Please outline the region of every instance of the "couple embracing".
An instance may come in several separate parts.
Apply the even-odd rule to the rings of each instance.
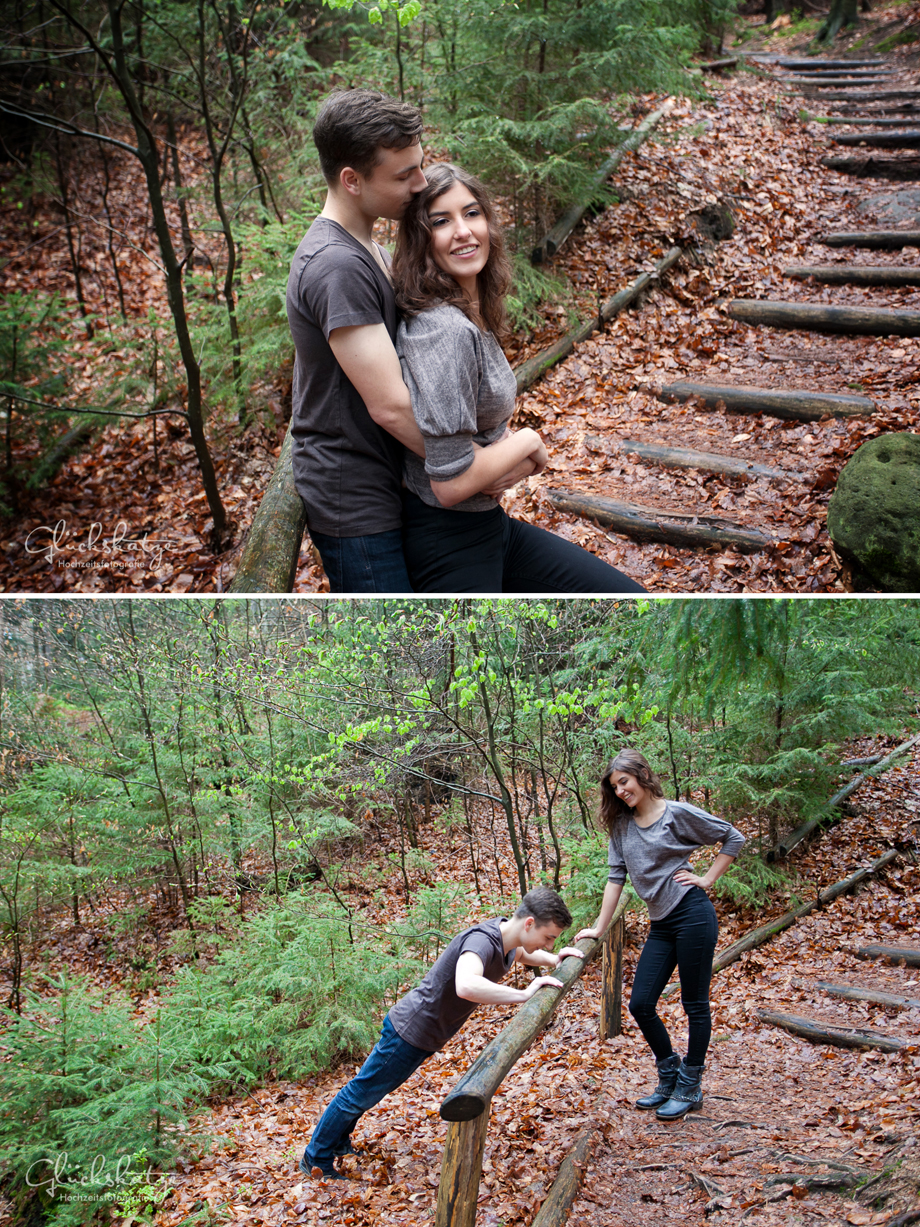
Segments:
[[[423,169],[421,116],[415,108],[372,90],[355,89],[331,94],[317,116],[313,134],[328,189],[326,203],[296,251],[288,281],[287,310],[296,350],[292,422],[294,478],[333,593],[638,593],[643,587],[581,548],[535,526],[508,517],[498,501],[504,491],[548,464],[541,437],[529,428],[509,430],[516,390],[515,377],[500,347],[511,271],[492,204],[479,180],[447,162]],[[401,222],[393,262],[371,236],[378,217]]]

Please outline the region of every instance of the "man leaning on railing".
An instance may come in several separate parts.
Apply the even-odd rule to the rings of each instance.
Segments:
[[[430,1055],[444,1046],[480,1004],[505,1004],[525,1002],[544,986],[563,988],[559,980],[550,976],[536,977],[524,990],[498,984],[516,962],[528,966],[557,968],[566,956],[584,957],[575,946],[553,953],[550,947],[573,920],[563,900],[551,888],[539,887],[527,892],[512,918],[492,918],[468,928],[452,940],[420,983],[392,1007],[384,1021],[381,1037],[357,1075],[338,1092],[321,1117],[298,1167],[304,1175],[319,1179],[343,1179],[334,1166],[334,1157],[356,1153],[349,1137],[360,1116],[405,1082]]]

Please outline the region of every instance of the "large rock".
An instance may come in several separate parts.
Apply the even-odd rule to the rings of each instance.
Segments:
[[[828,529],[837,552],[857,566],[857,579],[887,592],[920,592],[920,435],[909,433],[889,433],[871,440],[862,445],[842,470],[828,509]]]

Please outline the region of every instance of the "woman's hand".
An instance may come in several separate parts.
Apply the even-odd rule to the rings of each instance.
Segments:
[[[682,885],[698,886],[707,891],[711,883],[701,876],[694,874],[688,870],[684,869],[677,872],[674,876],[674,880]]]
[[[599,934],[599,930],[596,928],[586,928],[578,932],[573,941],[579,941],[588,938],[596,940]]]

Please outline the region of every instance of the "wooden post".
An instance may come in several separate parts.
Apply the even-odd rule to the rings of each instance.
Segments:
[[[620,1035],[622,1030],[622,960],[625,924],[625,916],[621,916],[610,926],[603,945],[603,986],[600,1016],[600,1039],[604,1040]]]
[[[449,1124],[442,1159],[441,1175],[438,1190],[435,1227],[474,1227],[485,1143],[489,1117],[489,1105],[486,1110],[472,1120],[454,1121]]]

